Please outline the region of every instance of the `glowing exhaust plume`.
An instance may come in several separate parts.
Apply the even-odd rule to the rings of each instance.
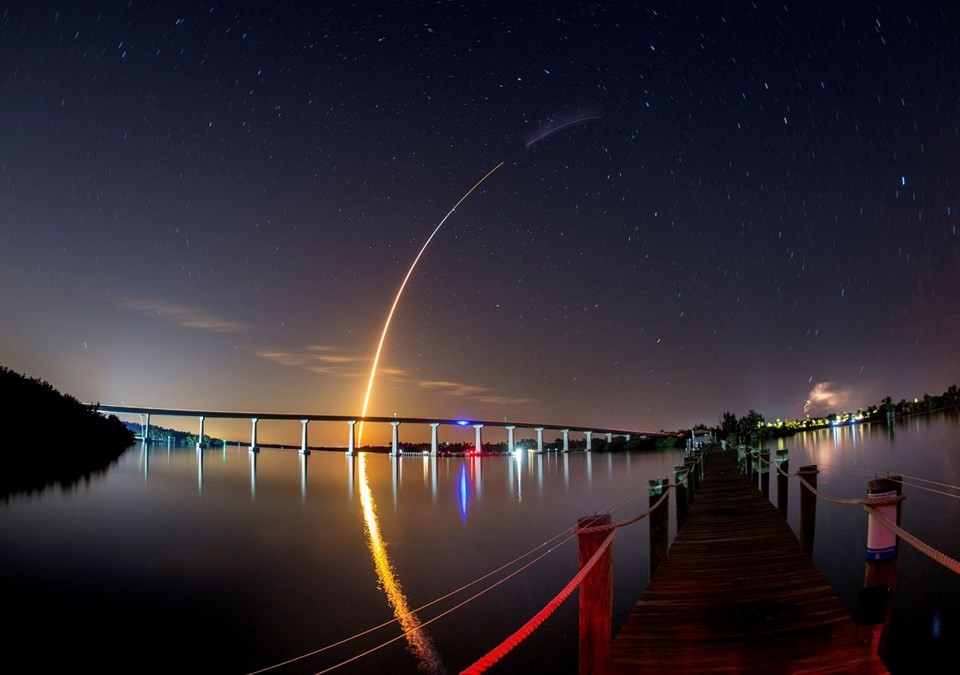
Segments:
[[[375,504],[366,471],[366,453],[360,453],[358,460],[358,472],[360,495],[369,547],[374,563],[380,586],[384,591],[405,636],[410,649],[419,660],[420,669],[429,673],[441,673],[445,671],[442,661],[429,636],[421,626],[420,620],[410,608],[406,597],[387,554],[386,547],[380,531]]]
[[[405,287],[420,259],[431,241],[446,221],[467,198],[475,190],[491,175],[505,163],[501,161],[466,192],[444,217],[439,223],[428,238],[413,261],[400,286],[387,316],[375,354],[362,407],[361,416],[365,418],[382,350],[391,321]],[[361,419],[357,435],[356,447],[361,446],[364,423]]]

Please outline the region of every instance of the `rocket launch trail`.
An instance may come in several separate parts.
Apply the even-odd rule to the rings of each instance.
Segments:
[[[386,319],[374,357],[361,411],[361,417],[365,417],[374,383],[381,354],[391,322],[403,292],[419,261],[432,240],[444,224],[460,205],[481,185],[504,164],[503,160],[490,170],[467,191],[446,214],[426,240],[419,252],[414,259],[398,290],[388,313]],[[357,439],[357,448],[361,444],[363,432],[363,420],[360,421]]]

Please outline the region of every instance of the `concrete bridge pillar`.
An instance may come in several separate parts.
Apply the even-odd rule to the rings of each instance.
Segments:
[[[561,430],[563,441],[563,445],[562,449],[565,453],[569,452],[569,428]]]
[[[199,432],[198,439],[196,445],[196,449],[198,450],[202,449],[203,445],[204,429],[204,422],[205,420],[204,416],[199,416]]]
[[[251,418],[252,425],[251,436],[251,442],[249,448],[250,452],[259,452],[259,448],[257,444],[257,428],[258,418]]]
[[[439,423],[437,422],[430,423],[431,431],[431,457],[438,457],[438,431]]]
[[[508,438],[507,440],[508,448],[508,452],[513,452],[515,449],[515,432],[516,426],[510,425],[505,427],[507,431]]]
[[[309,454],[308,443],[308,427],[309,419],[301,419],[302,428],[301,439],[301,445],[300,454],[305,455]]]
[[[356,451],[355,450],[355,426],[357,422],[356,420],[348,420],[349,433],[347,450],[346,453],[347,456],[354,456]]]
[[[586,449],[587,453],[592,451],[592,437],[593,431],[585,431]]]
[[[612,443],[612,434],[611,432],[607,432],[606,435],[606,441],[608,444]]]
[[[535,429],[537,436],[537,452],[542,454],[543,450],[543,427],[537,427]]]
[[[482,444],[481,431],[483,427],[483,424],[475,424],[471,426],[475,427],[475,453],[482,453]]]
[[[631,434],[626,434],[625,437],[625,439],[628,443],[631,439]]]
[[[150,419],[150,415],[148,412],[145,416],[145,422],[143,430],[143,442],[149,442]]]
[[[391,421],[390,423],[392,427],[392,435],[391,456],[399,456],[398,439],[398,428],[401,422],[397,421]]]

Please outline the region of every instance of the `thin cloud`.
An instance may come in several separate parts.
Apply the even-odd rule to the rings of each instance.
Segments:
[[[178,325],[191,329],[225,333],[243,333],[251,331],[251,326],[242,322],[226,319],[204,309],[149,299],[135,299],[127,298],[116,301],[120,307],[158,316],[171,320]]]
[[[418,386],[427,389],[437,390],[446,395],[462,397],[488,404],[499,405],[527,405],[537,402],[533,398],[511,397],[494,395],[489,388],[476,385],[450,381],[427,381],[417,382]]]
[[[324,344],[313,344],[300,349],[291,351],[277,350],[261,350],[254,353],[258,356],[285,367],[303,368],[317,375],[345,378],[368,378],[369,357],[343,352],[336,346]],[[501,396],[487,387],[461,382],[446,380],[419,380],[411,379],[407,370],[392,366],[381,366],[378,371],[381,384],[384,380],[434,391],[444,396],[467,399],[488,405],[505,406],[522,406],[536,403],[536,398]]]
[[[357,369],[356,364],[368,362],[367,358],[338,351],[337,347],[331,345],[316,344],[307,346],[300,350],[289,351],[273,350],[264,350],[256,351],[255,355],[281,365],[288,367],[302,368],[317,374],[341,377],[359,377],[362,373],[362,369]]]

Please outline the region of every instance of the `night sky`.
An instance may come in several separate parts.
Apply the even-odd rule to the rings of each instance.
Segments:
[[[446,220],[410,277],[386,341],[368,414],[518,420],[642,429],[678,429],[754,408],[770,419],[835,411],[941,391],[960,380],[960,217],[960,6],[954,2],[642,2],[566,3],[86,2],[5,2],[0,22],[0,362],[87,401],[128,405],[358,415],[374,351],[396,290],[427,237],[462,195],[499,162],[505,163]]]

